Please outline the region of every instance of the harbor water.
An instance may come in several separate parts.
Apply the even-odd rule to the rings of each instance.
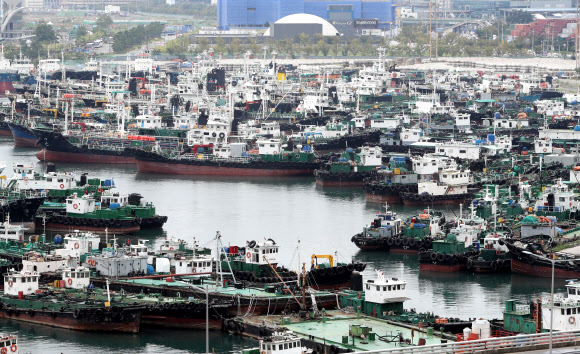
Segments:
[[[465,319],[474,318],[501,318],[505,300],[516,299],[519,304],[526,304],[536,297],[550,293],[550,279],[540,279],[514,274],[420,273],[417,255],[408,255],[361,251],[349,240],[372,220],[374,214],[385,206],[367,203],[362,188],[320,188],[315,185],[314,177],[296,178],[243,178],[189,177],[162,175],[138,174],[135,167],[123,167],[116,165],[75,165],[59,164],[57,170],[77,173],[86,172],[91,176],[102,178],[113,178],[119,191],[141,193],[145,200],[153,202],[159,214],[170,216],[163,230],[143,232],[129,237],[118,237],[119,243],[135,242],[139,239],[149,239],[158,243],[170,237],[180,238],[216,250],[216,233],[220,232],[222,245],[245,245],[246,241],[271,238],[281,245],[280,263],[296,270],[299,263],[305,263],[309,268],[311,254],[334,255],[340,262],[355,259],[368,263],[364,276],[374,278],[374,268],[383,271],[386,275],[408,281],[406,307],[446,317]],[[201,353],[205,351],[205,333],[201,331],[184,331],[146,328],[138,335],[97,334],[77,332],[4,320],[0,320],[0,332],[10,332],[19,335],[21,352],[102,353],[128,351],[132,353],[164,352],[181,353]],[[8,164],[4,174],[10,175],[12,163],[36,163],[38,172],[44,171],[45,165],[37,161],[34,149],[14,148],[12,138],[0,138],[0,160]],[[235,352],[255,345],[257,341],[213,331],[210,335],[210,347],[217,353]],[[402,218],[418,213],[416,207],[392,206]],[[458,208],[444,208],[447,219],[459,214]],[[564,282],[556,280],[557,291],[562,291]]]

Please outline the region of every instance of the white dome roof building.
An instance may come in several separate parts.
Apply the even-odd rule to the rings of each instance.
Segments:
[[[295,14],[289,15],[280,19],[273,24],[271,24],[264,34],[264,36],[274,37],[278,39],[292,37],[302,33],[305,33],[309,35],[320,34],[324,36],[336,36],[340,34],[334,26],[322,18],[314,15],[303,13]]]

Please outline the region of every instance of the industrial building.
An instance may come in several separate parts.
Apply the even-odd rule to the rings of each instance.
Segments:
[[[218,20],[218,30],[228,30],[232,28],[267,28],[280,19],[290,15],[303,13],[317,16],[332,23],[346,23],[357,20],[366,19],[374,19],[378,21],[378,27],[382,29],[389,29],[395,20],[395,2],[387,0],[218,0],[217,4]]]

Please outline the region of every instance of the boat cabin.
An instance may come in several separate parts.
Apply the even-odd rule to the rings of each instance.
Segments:
[[[360,163],[365,166],[382,166],[382,149],[379,147],[370,147],[366,146],[361,148],[359,155],[360,159]]]
[[[117,192],[104,191],[101,197],[101,207],[107,207],[111,209],[118,209],[119,207],[123,207],[128,205],[128,198],[129,198],[127,194],[121,194]]]
[[[377,279],[373,280],[366,280],[364,285],[365,295],[365,301],[377,304],[383,304],[395,302],[402,302],[406,300],[406,282],[395,278],[390,279],[386,278],[382,272],[376,269]]]
[[[163,128],[162,117],[160,116],[151,115],[147,114],[148,115],[140,115],[135,118],[137,122],[136,124],[138,128],[145,129],[159,129]]]
[[[95,209],[95,199],[88,195],[83,195],[82,197],[78,197],[76,193],[74,193],[73,196],[66,199],[66,210],[67,214],[83,214],[93,212]]]
[[[55,254],[59,255],[63,257],[79,257],[86,254],[90,254],[94,251],[99,249],[100,238],[98,235],[88,232],[80,232],[76,229],[73,234],[66,235],[63,239],[63,244],[64,248],[55,250]]]
[[[175,260],[175,273],[178,274],[203,273],[211,273],[213,269],[213,259],[210,257],[197,256],[192,258],[178,259]],[[204,275],[200,275],[197,277],[210,277],[211,274],[205,274]]]
[[[262,139],[257,141],[258,149],[260,155],[275,155],[280,154],[282,150],[281,147],[282,145],[281,140],[277,139]]]
[[[301,345],[301,339],[297,336],[291,332],[282,333],[274,332],[271,336],[262,338],[259,345],[260,346],[259,351],[262,354],[301,354],[306,353],[304,349]]]
[[[41,273],[54,272],[60,268],[69,266],[68,264],[68,260],[63,257],[59,255],[41,255],[39,252],[31,251],[24,254],[22,260],[23,269],[24,271]]]
[[[71,268],[65,268],[60,270],[61,278],[64,282],[64,287],[71,289],[83,289],[88,287],[90,283],[90,273],[89,269],[81,266],[82,267]]]
[[[17,272],[11,269],[4,277],[4,295],[18,296],[20,292],[25,295],[35,294],[39,287],[39,278],[40,276],[37,272],[24,270]]]
[[[23,241],[25,232],[25,231],[29,230],[22,225],[14,225],[10,223],[10,216],[11,215],[7,214],[5,223],[0,223],[0,239],[9,240]]]
[[[540,154],[550,154],[553,152],[552,139],[546,138],[544,139],[535,139],[534,142],[535,153]]]
[[[149,253],[147,244],[148,240],[138,240],[138,244],[131,244],[130,247],[130,253],[133,255],[143,256],[147,256]]]
[[[16,335],[6,334],[0,333],[0,351],[2,351],[2,348],[7,348],[6,353],[17,354],[19,353],[18,343],[18,339]],[[10,350],[7,349],[10,348]]]
[[[246,263],[253,264],[265,265],[269,263],[273,265],[278,263],[278,259],[279,247],[272,239],[268,239],[267,241],[263,242],[258,242],[252,241],[247,244],[245,257]],[[264,255],[268,259],[268,263],[263,259]]]
[[[577,280],[569,280],[566,286],[566,294],[558,294],[554,295],[553,304],[554,309],[553,324],[553,331],[571,331],[580,329],[580,282]],[[551,308],[552,304],[549,298],[542,298],[542,321],[543,327],[549,328],[551,317]]]

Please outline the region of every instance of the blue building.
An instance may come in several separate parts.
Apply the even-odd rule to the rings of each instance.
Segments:
[[[356,19],[366,18],[379,20],[379,28],[388,29],[395,20],[395,0],[218,0],[217,6],[218,12],[218,28],[226,30],[235,27],[245,27],[254,28],[265,27],[290,14],[305,13],[318,16],[329,21],[350,21]]]

